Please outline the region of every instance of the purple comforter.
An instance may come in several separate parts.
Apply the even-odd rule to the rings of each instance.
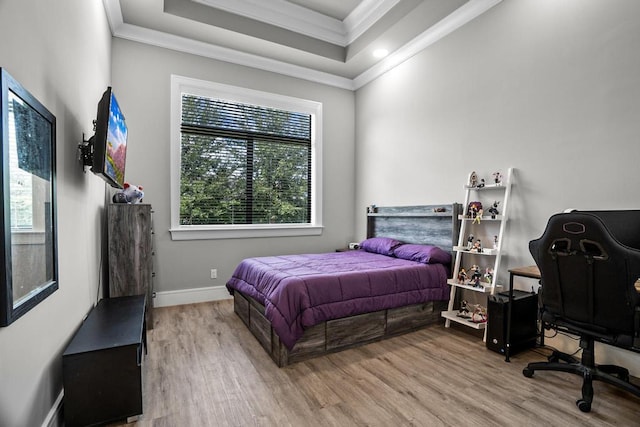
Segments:
[[[449,288],[447,284],[447,267],[440,264],[425,264],[357,250],[344,252],[249,258],[240,263],[227,283],[229,291],[238,290],[265,305],[265,313],[284,345],[291,350],[306,328],[328,320],[391,308],[431,301],[449,300]]]

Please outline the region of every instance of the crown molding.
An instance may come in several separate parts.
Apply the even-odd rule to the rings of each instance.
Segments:
[[[469,1],[444,18],[410,41],[402,47],[365,71],[356,77],[353,81],[355,89],[360,88],[383,74],[399,65],[414,56],[418,53],[477,17],[504,0],[469,0]]]
[[[249,67],[311,81],[327,85],[354,91],[353,80],[328,73],[272,59],[227,48],[174,35],[129,24],[122,24],[113,31],[113,36],[124,39],[181,52]],[[107,1],[119,1],[117,0],[103,0]]]
[[[115,35],[115,30],[123,25],[123,19],[122,12],[119,0],[103,0],[103,3],[108,22],[110,26],[112,34]]]
[[[279,27],[344,47],[346,43],[346,31],[342,21],[311,10],[301,6],[281,0],[271,0],[267,2],[263,0],[192,0],[198,3]]]
[[[346,34],[346,46],[352,43],[379,20],[396,5],[401,1],[399,0],[363,0],[345,19],[343,22]]]
[[[178,36],[125,23],[123,21],[119,0],[102,0],[113,36],[146,44],[267,71],[331,86],[354,91],[360,88],[409,59],[426,48],[493,7],[504,0],[470,0],[445,18],[429,28],[402,47],[353,79],[348,78],[276,60]]]
[[[393,7],[398,4],[400,0],[364,0],[342,21],[314,11],[299,5],[281,0],[271,0],[267,2],[263,0],[192,0],[195,2],[293,31],[317,39],[344,47],[348,46],[380,19]]]

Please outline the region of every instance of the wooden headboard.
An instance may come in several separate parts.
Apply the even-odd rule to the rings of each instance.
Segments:
[[[462,214],[462,205],[457,203],[443,205],[396,206],[388,207],[376,207],[372,213],[368,207],[367,215],[367,238],[374,237],[391,237],[406,243],[429,244],[440,247],[445,250],[450,252],[457,243],[460,227],[460,221],[458,216]]]

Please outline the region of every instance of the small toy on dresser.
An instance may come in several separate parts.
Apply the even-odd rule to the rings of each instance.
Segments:
[[[143,187],[130,184],[125,182],[122,190],[114,194],[112,199],[113,203],[119,203],[134,204],[141,203],[144,196]]]

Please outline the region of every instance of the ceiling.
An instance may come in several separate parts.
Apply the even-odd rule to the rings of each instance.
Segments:
[[[256,68],[353,90],[359,88],[494,6],[502,0],[103,0],[113,36]],[[372,52],[377,49],[386,49],[389,53],[385,58],[375,58]]]

